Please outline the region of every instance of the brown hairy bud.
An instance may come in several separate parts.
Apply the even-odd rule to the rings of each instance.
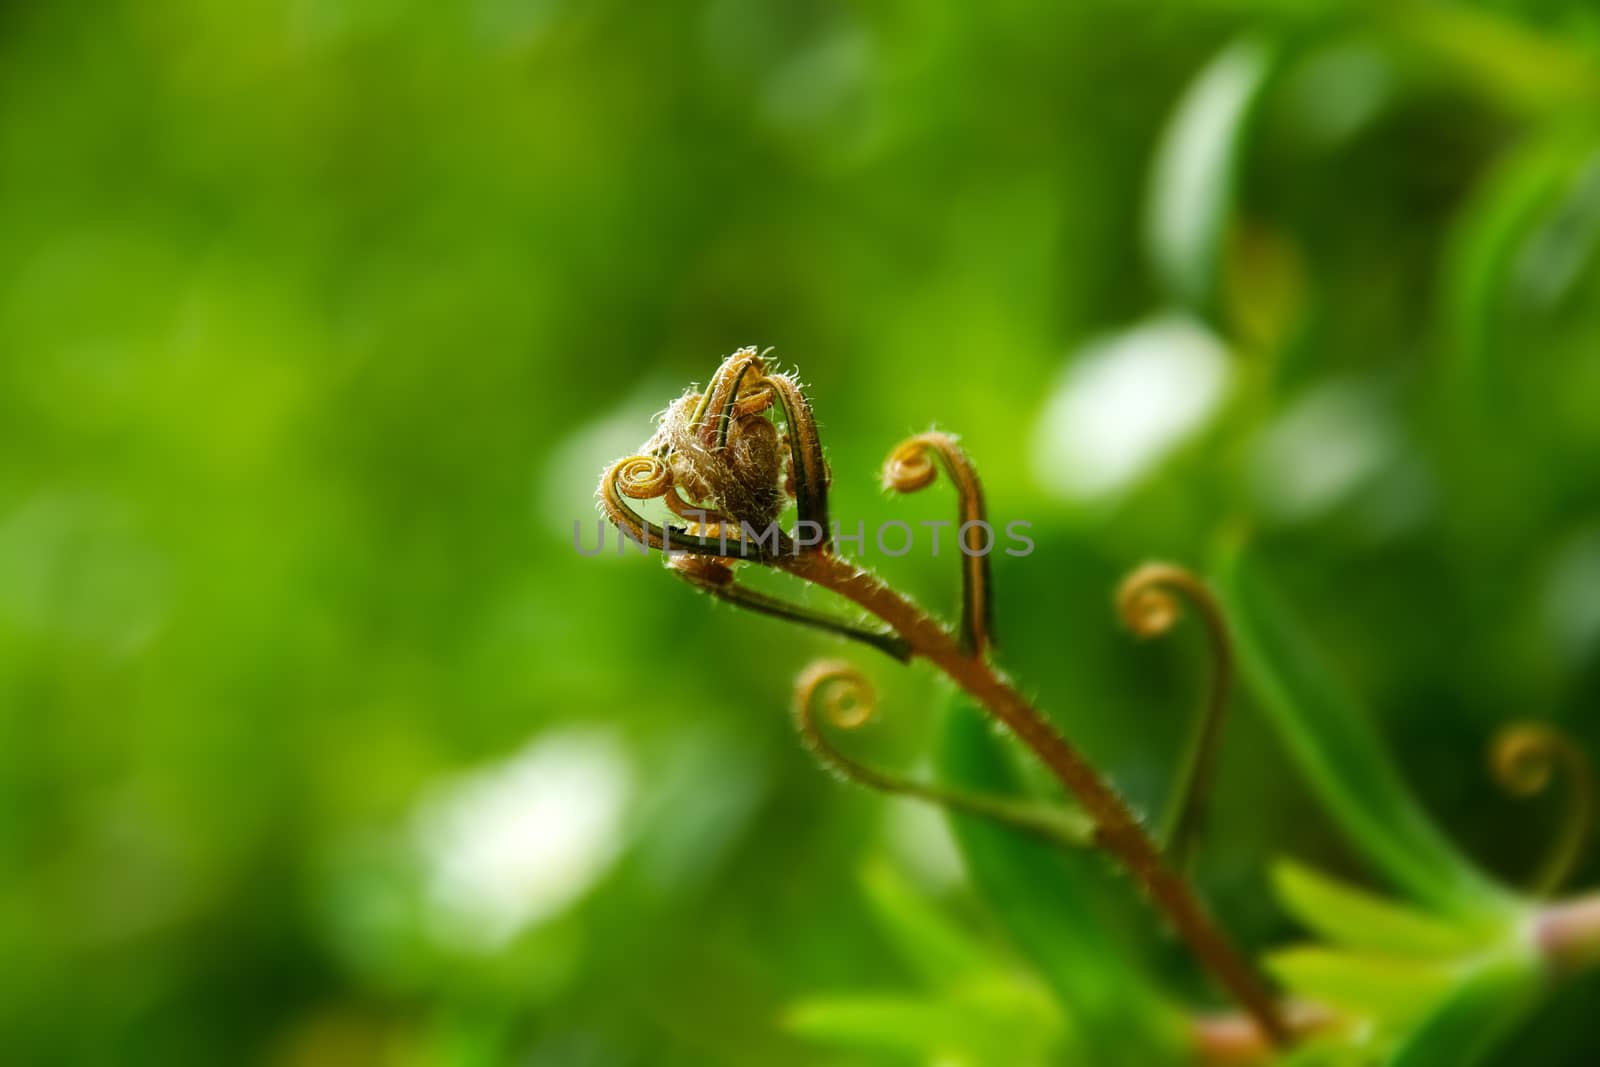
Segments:
[[[785,502],[782,452],[777,428],[766,413],[772,406],[771,392],[763,386],[765,364],[753,348],[742,348],[725,360],[703,392],[688,392],[671,405],[662,418],[660,428],[645,449],[664,455],[676,485],[692,506],[760,531],[777,520]]]

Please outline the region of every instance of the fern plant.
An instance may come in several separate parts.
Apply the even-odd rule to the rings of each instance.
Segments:
[[[948,627],[878,577],[835,551],[828,509],[829,473],[809,398],[794,375],[776,372],[764,354],[744,347],[724,360],[703,390],[690,389],[668,407],[640,452],[611,464],[597,491],[602,510],[624,535],[665,555],[670,572],[720,600],[861,643],[900,661],[927,660],[956,686],[937,783],[904,778],[855,761],[829,739],[825,724],[849,729],[870,719],[874,700],[864,678],[844,660],[815,664],[797,682],[795,721],[801,737],[824,764],[862,786],[936,802],[950,813],[976,882],[1059,999],[1060,1017],[1036,1012],[1041,1046],[1071,1049],[1071,1062],[1146,1064],[1200,1059],[1215,1062],[1462,1064],[1490,1045],[1552,982],[1600,960],[1600,896],[1555,903],[1505,888],[1470,864],[1419,808],[1357,707],[1234,544],[1213,563],[1215,589],[1181,567],[1152,564],[1134,571],[1118,593],[1120,612],[1137,635],[1164,634],[1177,620],[1183,599],[1198,607],[1209,637],[1213,677],[1162,828],[1152,833],[1111,783],[993,662],[994,599],[986,552],[973,542],[987,511],[977,471],[954,437],[936,432],[914,436],[891,450],[883,474],[887,490],[910,493],[931,485],[941,467],[957,489],[962,545],[962,615]],[[1184,871],[1196,835],[1228,697],[1234,658],[1306,780],[1370,865],[1408,900],[1394,903],[1284,861],[1275,881],[1282,902],[1318,940],[1268,953],[1262,963],[1283,986],[1275,990],[1212,915]],[[1238,1009],[1236,1016],[1206,1016],[1174,995],[1095,915],[1107,897],[1100,856],[1124,871]],[[1496,763],[1507,784],[1525,790],[1545,785],[1560,764],[1573,785],[1573,819],[1539,889],[1558,884],[1588,829],[1589,784],[1581,756],[1552,731],[1523,728],[1502,740]],[[801,1028],[834,1034],[919,1028],[907,1004],[799,1009]],[[867,613],[870,622],[818,611],[749,587],[738,570],[749,566],[772,567],[833,593]],[[1065,799],[1042,800],[1025,793],[985,720],[1007,729],[1059,781]],[[775,523],[791,499],[798,517],[788,531]],[[996,1019],[978,1012],[969,1039]],[[1025,1014],[1026,993],[1013,993],[1009,1008]],[[657,521],[638,510],[649,500],[662,510]]]

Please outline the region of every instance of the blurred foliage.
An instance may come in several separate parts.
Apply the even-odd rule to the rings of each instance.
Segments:
[[[1085,1033],[1068,1000],[1132,965],[1099,943],[1112,936],[1166,988],[1144,1019],[1212,995],[1134,901],[1083,926],[1041,880],[1003,838],[966,870],[940,820],[819,776],[787,732],[789,679],[827,640],[709,604],[634,554],[591,557],[594,477],[650,433],[650,416],[739,344],[770,344],[805,373],[828,442],[840,519],[945,519],[949,498],[880,499],[873,472],[893,441],[934,424],[958,432],[983,469],[994,516],[1033,522],[1034,554],[995,558],[1003,662],[1143,809],[1159,811],[1202,660],[1197,640],[1134,645],[1115,626],[1108,599],[1120,573],[1152,554],[1203,565],[1219,533],[1248,528],[1259,573],[1360,700],[1361,739],[1411,792],[1439,850],[1513,884],[1537,865],[1555,802],[1505,800],[1482,766],[1495,727],[1531,715],[1600,746],[1600,478],[1600,12],[1579,0],[998,4],[484,1],[445,3],[114,1],[0,6],[0,1061],[8,1063],[705,1065],[930,1063],[922,1043],[858,1046],[840,1036],[949,1027],[948,1063],[1068,1054]],[[1290,711],[1245,699],[1231,726],[1198,878],[1228,924],[1257,952],[1299,936],[1267,884],[1274,856],[1370,885],[1404,866],[1372,856],[1301,760]],[[888,764],[916,766],[957,728],[927,672],[865,662],[887,696],[882,723],[852,745]],[[1593,1046],[1592,981],[1526,1017],[1492,1062],[1588,1064]],[[1523,970],[1503,961],[1480,971],[1417,1036],[1412,1063],[1521,987]],[[956,605],[952,558],[879,559],[865,558],[938,610]],[[975,741],[947,773],[1000,774]]]

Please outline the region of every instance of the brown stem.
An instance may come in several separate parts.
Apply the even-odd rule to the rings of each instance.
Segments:
[[[964,654],[954,636],[940,623],[879,579],[829,552],[813,551],[773,559],[778,567],[843,596],[886,622],[908,641],[914,655],[925,657],[1023,741],[1083,806],[1095,823],[1097,841],[1128,870],[1194,953],[1274,1043],[1287,1043],[1290,1034],[1267,987],[1207,912],[1184,878],[1166,865],[1159,848],[1118,793],[1066,739],[980,656]]]

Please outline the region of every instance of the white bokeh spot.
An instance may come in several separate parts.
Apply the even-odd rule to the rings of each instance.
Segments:
[[[624,817],[633,782],[630,766],[617,740],[605,732],[572,730],[543,735],[506,760],[440,784],[420,803],[413,822],[414,837],[425,868],[425,891],[430,927],[445,944],[477,951],[496,951],[532,925],[556,916],[581,898],[609,868],[622,847]]]
[[[1112,336],[1091,341],[1072,359],[1052,390],[1037,429],[1034,452],[1036,477],[1052,493],[1067,498],[1101,498],[1129,488],[1172,450],[1207,424],[1225,396],[1229,373],[1228,351],[1212,333],[1189,318],[1173,316],[1153,320]]]

